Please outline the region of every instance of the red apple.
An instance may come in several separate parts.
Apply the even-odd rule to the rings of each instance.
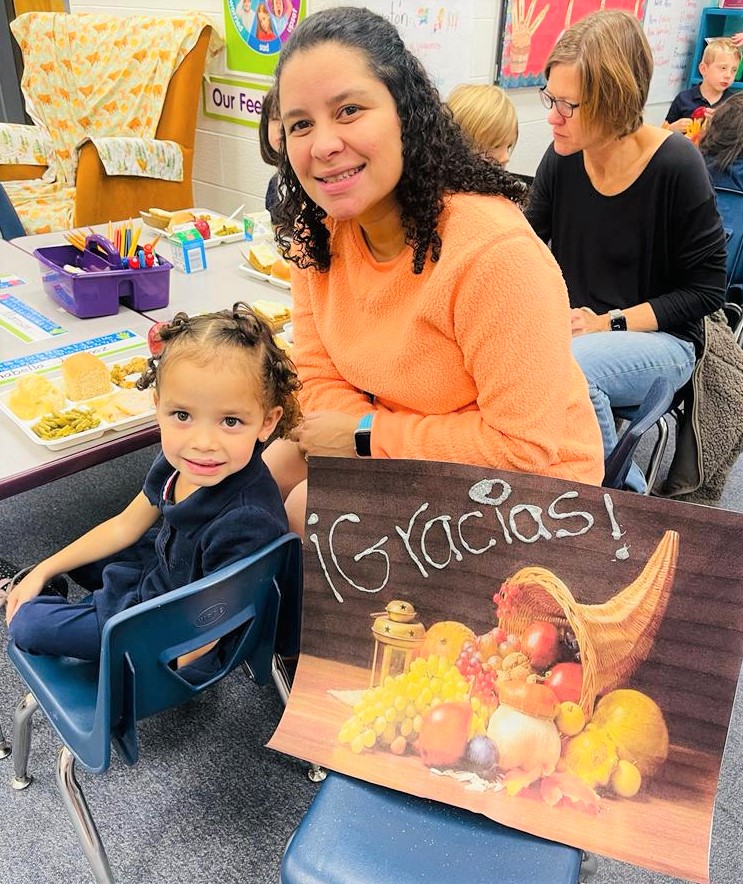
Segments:
[[[537,669],[544,669],[556,662],[559,656],[559,633],[557,628],[554,624],[544,621],[534,621],[526,628],[521,638],[521,650],[528,656],[533,667]]]
[[[415,745],[426,766],[446,766],[454,764],[464,755],[467,746],[472,715],[472,709],[469,701],[454,701],[441,703],[429,709],[423,717],[419,738]]]
[[[194,223],[194,227],[201,235],[204,240],[209,239],[211,234],[209,225],[207,221],[203,219],[197,219]]]

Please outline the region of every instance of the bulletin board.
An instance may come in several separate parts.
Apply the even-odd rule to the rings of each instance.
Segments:
[[[506,10],[498,81],[504,88],[543,85],[543,70],[549,54],[563,31],[590,13],[602,8],[624,9],[643,19],[646,0],[506,0]]]
[[[590,13],[605,8],[625,9],[640,18],[652,50],[655,68],[648,103],[670,102],[680,90],[686,87],[703,8],[710,5],[710,0],[602,0],[505,0],[498,81],[504,88],[542,85],[544,66],[551,50],[564,30]]]

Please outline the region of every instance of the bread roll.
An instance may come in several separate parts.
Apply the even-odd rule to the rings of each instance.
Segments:
[[[108,369],[101,359],[88,352],[81,352],[64,359],[61,367],[64,386],[67,397],[72,400],[81,400],[104,394],[111,391],[111,382]]]
[[[22,420],[33,420],[54,411],[61,410],[64,406],[65,400],[61,391],[47,379],[37,374],[32,374],[19,380],[9,395],[8,406],[15,415]]]

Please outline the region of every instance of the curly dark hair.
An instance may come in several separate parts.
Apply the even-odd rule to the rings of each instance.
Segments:
[[[733,96],[723,103],[715,112],[710,121],[707,129],[700,142],[699,148],[702,154],[709,159],[714,168],[722,172],[726,172],[734,162],[743,156],[743,94],[739,94]]]
[[[282,72],[291,57],[325,43],[334,43],[363,54],[372,73],[388,90],[394,99],[400,121],[403,150],[403,171],[395,191],[407,242],[413,248],[413,273],[421,273],[428,255],[433,263],[440,257],[441,241],[437,228],[446,194],[463,192],[504,196],[521,206],[526,200],[526,185],[499,166],[474,153],[420,62],[405,46],[396,28],[382,17],[368,10],[354,7],[335,7],[312,14],[301,22],[282,49],[275,75],[279,93]],[[328,230],[324,222],[327,213],[307,196],[292,168],[283,144],[279,154],[279,176],[283,185],[282,196],[277,207],[277,240],[293,240],[301,247],[291,259],[301,268],[313,267],[327,272],[331,261]]]
[[[165,367],[180,357],[197,358],[202,357],[208,363],[217,351],[229,348],[253,353],[259,360],[263,401],[265,412],[279,405],[284,410],[271,438],[286,436],[302,417],[295,394],[302,388],[294,365],[287,353],[277,345],[269,325],[244,302],[236,302],[232,309],[192,316],[182,312],[177,313],[170,323],[162,323],[157,330],[157,338],[163,345],[161,353],[150,358],[146,369],[136,384],[140,390],[154,384],[157,389]]]

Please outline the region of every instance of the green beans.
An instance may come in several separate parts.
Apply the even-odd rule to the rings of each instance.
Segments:
[[[35,424],[31,428],[36,435],[43,439],[56,439],[77,434],[96,427],[100,424],[100,417],[88,409],[74,408],[63,412],[53,412],[43,417]]]

